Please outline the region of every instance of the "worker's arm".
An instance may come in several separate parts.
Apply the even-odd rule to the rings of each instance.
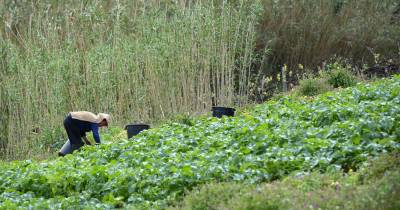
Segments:
[[[95,139],[96,144],[100,144],[101,143],[100,141],[99,130],[98,132],[99,128],[98,124],[94,123],[92,123],[91,125],[94,141]]]
[[[84,141],[87,145],[91,145],[91,143],[86,136],[84,136],[82,137]]]

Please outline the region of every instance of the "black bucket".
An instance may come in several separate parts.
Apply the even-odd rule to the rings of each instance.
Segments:
[[[233,117],[235,112],[235,109],[234,108],[224,107],[212,107],[212,116],[215,117],[220,118],[225,115],[226,116]]]
[[[130,124],[125,126],[125,130],[127,130],[128,139],[140,133],[141,131],[146,130],[150,128],[150,126],[146,124]]]

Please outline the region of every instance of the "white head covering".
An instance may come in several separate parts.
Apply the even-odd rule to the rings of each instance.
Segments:
[[[100,120],[100,122],[99,123],[104,120],[106,120],[107,124],[107,127],[110,122],[110,115],[105,113],[100,113],[97,115]]]

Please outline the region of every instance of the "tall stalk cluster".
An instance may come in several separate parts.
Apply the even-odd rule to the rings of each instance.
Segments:
[[[0,146],[1,155],[5,158],[22,158],[31,156],[30,152],[47,151],[53,142],[64,141],[66,137],[62,130],[62,120],[69,111],[86,110],[94,112],[107,112],[112,115],[112,125],[123,125],[127,123],[142,121],[151,122],[180,113],[209,111],[212,105],[220,105],[227,106],[246,103],[250,68],[255,56],[253,52],[256,36],[256,24],[262,7],[255,1],[168,1],[164,0],[138,1],[123,0],[107,1],[94,0],[88,1],[5,1],[0,4],[0,39],[0,79],[1,83],[0,96],[1,101]]]

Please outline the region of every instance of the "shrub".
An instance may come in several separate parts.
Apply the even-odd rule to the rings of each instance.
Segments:
[[[294,174],[281,181],[256,185],[229,182],[227,183],[215,183],[203,186],[188,194],[178,208],[183,209],[250,209],[257,210],[284,209],[390,209],[399,209],[400,205],[400,171],[398,166],[399,156],[398,152],[390,155],[384,155],[379,158],[374,160],[363,169],[358,172],[353,172],[344,175],[339,171],[323,174],[316,172],[308,174]],[[364,179],[363,175],[371,168],[375,170],[379,168],[381,176],[377,176],[376,179],[372,179],[367,183],[362,183],[358,181]]]
[[[344,88],[352,86],[356,84],[356,78],[351,71],[348,66],[343,66],[337,63],[333,63],[335,64],[328,65],[328,71],[326,75],[328,83],[331,85],[335,88],[341,87]]]
[[[300,80],[299,83],[298,92],[300,95],[307,96],[314,96],[319,94],[324,93],[330,90],[332,88],[331,87],[326,80],[327,79],[321,78],[305,78],[307,79]]]
[[[389,170],[393,168],[400,168],[400,153],[396,152],[393,152],[395,153],[383,155],[368,162],[367,162],[365,166],[360,173],[360,175],[359,179],[360,183],[367,183],[381,178],[385,176],[385,173]]]
[[[252,187],[241,184],[227,183],[210,183],[191,191],[184,201],[183,209],[190,209],[194,210],[199,209],[199,210],[206,209],[220,209],[220,207],[225,206],[230,202],[234,196],[242,195],[244,192],[248,192]]]

